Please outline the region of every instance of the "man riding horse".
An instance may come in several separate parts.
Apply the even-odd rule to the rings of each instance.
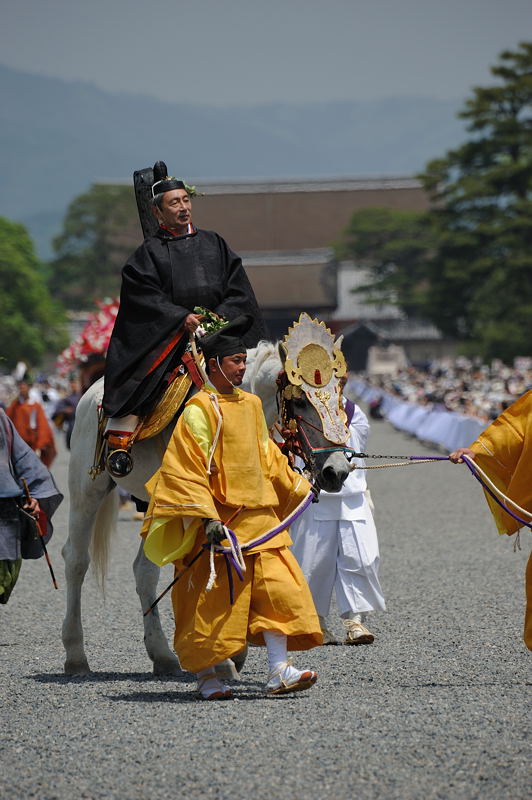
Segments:
[[[253,315],[253,324],[245,338],[245,345],[252,348],[264,335],[262,320],[254,294],[240,259],[217,233],[199,229],[192,224],[191,197],[196,191],[181,180],[167,176],[167,166],[159,160],[152,169],[135,173],[136,190],[141,177],[150,194],[150,208],[143,207],[137,191],[141,221],[146,238],[123,267],[120,306],[107,353],[103,403],[103,410],[108,419],[105,433],[110,454],[106,462],[111,474],[120,477],[131,471],[132,461],[129,451],[131,439],[141,420],[151,411],[173,378],[184,370],[182,359],[190,334],[196,330],[203,317],[193,310],[199,305],[229,320],[245,312]]]

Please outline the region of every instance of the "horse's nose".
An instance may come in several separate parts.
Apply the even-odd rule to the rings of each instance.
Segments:
[[[328,465],[323,468],[322,473],[322,478],[323,488],[327,491],[336,492],[340,490],[349,473],[347,469],[342,468],[338,468]]]

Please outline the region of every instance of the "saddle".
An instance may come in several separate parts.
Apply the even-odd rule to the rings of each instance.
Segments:
[[[94,479],[107,468],[114,477],[123,477],[131,471],[132,465],[130,450],[135,442],[151,438],[162,432],[179,413],[185,402],[194,382],[197,386],[199,373],[194,372],[195,363],[189,366],[183,358],[188,370],[183,373],[178,372],[168,385],[163,395],[153,410],[145,417],[141,419],[135,430],[128,439],[127,446],[123,449],[111,451],[130,464],[129,469],[123,473],[109,468],[107,441],[104,434],[108,417],[103,412],[101,405],[98,411],[98,429],[93,464],[89,470],[89,475]]]

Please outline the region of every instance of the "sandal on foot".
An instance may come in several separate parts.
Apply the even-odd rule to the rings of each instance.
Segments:
[[[215,675],[209,674],[198,679],[198,695],[201,700],[224,700],[231,699],[233,695],[232,690],[221,682]]]
[[[346,629],[346,637],[343,644],[352,645],[356,645],[369,644],[373,643],[375,637],[362,623],[354,620],[345,619],[341,621]]]
[[[290,660],[280,664],[270,672],[265,688],[268,695],[275,695],[305,690],[310,688],[317,681],[317,672],[310,670],[301,671],[292,666]]]

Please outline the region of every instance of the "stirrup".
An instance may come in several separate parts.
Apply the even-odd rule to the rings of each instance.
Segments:
[[[133,470],[133,460],[129,450],[123,449],[116,449],[109,452],[105,461],[106,467],[109,473],[114,477],[121,478],[126,476]]]
[[[105,437],[107,441],[107,454],[105,460],[105,466],[112,477],[122,478],[128,475],[133,469],[133,461],[130,450],[134,440],[134,433],[117,433],[110,431]]]

